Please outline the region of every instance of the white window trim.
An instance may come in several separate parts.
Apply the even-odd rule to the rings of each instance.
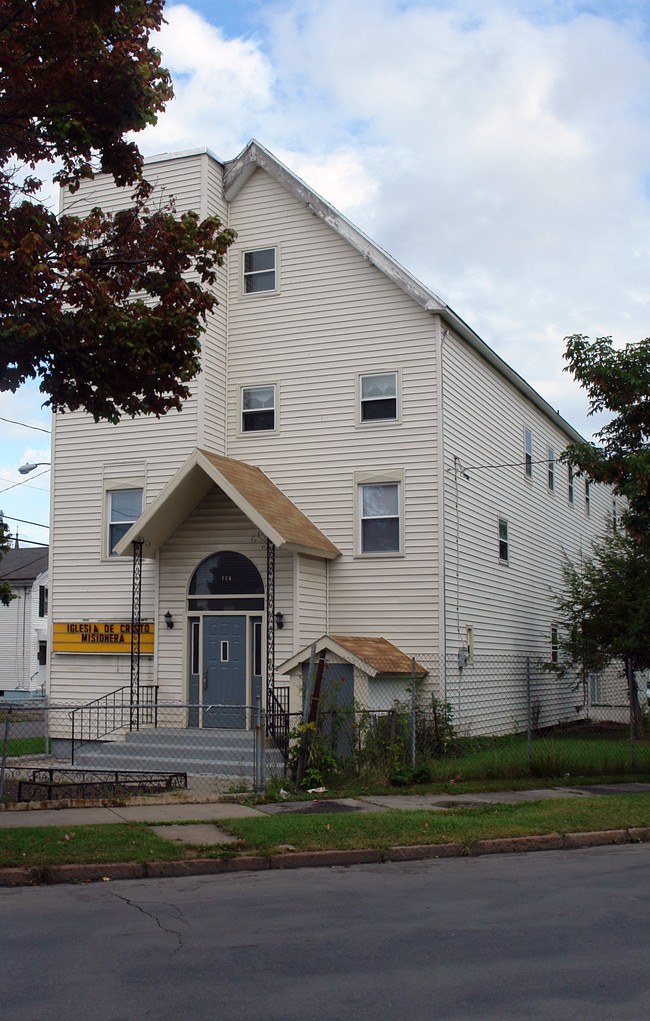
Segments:
[[[279,384],[273,381],[258,382],[241,384],[239,388],[238,407],[237,434],[239,437],[248,438],[252,436],[259,438],[265,436],[271,436],[276,435],[279,431]],[[245,390],[250,390],[259,387],[273,387],[274,393],[274,429],[254,430],[243,431],[243,417],[244,413],[243,404],[243,394]]]
[[[386,470],[360,471],[354,473],[354,513],[355,527],[354,556],[365,560],[372,559],[404,558],[404,469],[386,469]],[[389,484],[398,483],[399,551],[373,552],[362,552],[362,529],[361,525],[362,513],[361,487],[368,484]]]
[[[111,554],[109,547],[110,536],[109,531],[109,493],[113,491],[133,489],[142,491],[142,513],[146,506],[146,500],[145,481],[144,477],[134,478],[135,477],[123,478],[116,477],[104,479],[103,484],[102,504],[101,561],[115,563],[125,559]]]
[[[261,243],[254,246],[247,246],[237,250],[239,282],[238,281],[239,298],[247,301],[276,295],[280,293],[280,276],[281,248],[278,243],[271,243],[263,244]],[[259,291],[245,292],[244,262],[246,254],[259,251],[265,251],[272,248],[275,252],[275,287],[271,289]]]
[[[365,428],[401,424],[402,417],[401,384],[401,371],[393,369],[381,369],[377,370],[368,370],[357,373],[356,382],[357,405],[356,416],[356,425]],[[363,420],[362,415],[362,378],[370,376],[379,376],[382,375],[395,375],[396,399],[396,414],[394,418],[386,418]]]

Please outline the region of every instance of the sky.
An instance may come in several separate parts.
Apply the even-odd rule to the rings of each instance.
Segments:
[[[253,136],[437,294],[574,426],[588,436],[599,424],[588,418],[585,394],[562,368],[565,335],[613,336],[617,347],[646,337],[650,327],[650,0],[577,2],[516,0],[191,0],[166,4],[166,24],[155,41],[174,80],[175,97],[156,125],[134,136],[145,155],[208,146],[221,160],[233,159]],[[36,384],[14,395],[0,394],[0,508],[22,538],[46,542],[47,531],[15,520],[48,523],[48,473],[21,478],[16,468],[27,461],[49,462],[49,435],[6,418],[48,430],[49,420]]]

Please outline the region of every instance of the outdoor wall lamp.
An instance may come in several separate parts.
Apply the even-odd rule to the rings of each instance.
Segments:
[[[165,613],[164,618],[165,622],[168,629],[174,629],[174,624],[171,612],[169,610]]]
[[[282,613],[279,610],[275,615],[275,621],[277,630],[282,630],[283,626],[284,618]]]

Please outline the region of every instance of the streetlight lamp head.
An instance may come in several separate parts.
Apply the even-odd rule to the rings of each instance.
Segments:
[[[23,465],[18,468],[18,472],[22,475],[27,475],[38,467],[41,466],[50,466],[50,463],[46,462],[42,462],[38,463],[27,463]]]

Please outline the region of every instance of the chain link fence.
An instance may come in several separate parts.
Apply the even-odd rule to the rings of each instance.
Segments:
[[[524,655],[443,660],[425,655],[412,657],[410,672],[395,672],[395,660],[339,662],[329,653],[319,679],[302,670],[276,691],[271,713],[258,706],[195,705],[147,701],[134,705],[103,699],[85,706],[21,703],[0,704],[0,797],[6,801],[70,797],[126,797],[136,793],[187,791],[201,796],[264,789],[272,780],[278,789],[296,783],[309,790],[360,777],[366,782],[405,784],[424,781],[505,780],[528,776],[572,778],[650,773],[650,745],[646,741],[644,723],[632,720],[628,682],[623,667],[616,665],[584,679],[574,670]],[[646,677],[636,678],[641,711],[647,710]]]

